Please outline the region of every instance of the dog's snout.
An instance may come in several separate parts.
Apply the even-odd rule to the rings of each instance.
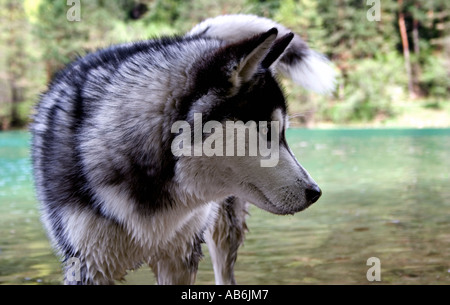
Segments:
[[[307,201],[311,204],[315,203],[320,197],[322,195],[322,191],[321,190],[317,185],[312,185],[314,186],[310,186],[309,188],[305,190],[305,194]]]

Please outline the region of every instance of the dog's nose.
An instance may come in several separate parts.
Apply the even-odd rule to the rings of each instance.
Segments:
[[[321,190],[317,185],[314,185],[309,188],[305,190],[305,194],[307,201],[311,204],[315,203],[320,197],[322,195],[322,191]]]

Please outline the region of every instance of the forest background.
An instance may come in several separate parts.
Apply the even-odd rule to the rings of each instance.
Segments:
[[[450,127],[450,0],[285,0],[281,1],[267,0],[116,0],[81,0],[75,1],[55,0],[0,0],[0,130],[25,128],[30,121],[34,105],[55,73],[76,57],[112,44],[147,39],[164,35],[182,34],[204,19],[223,14],[241,13],[255,14],[273,19],[288,27],[306,40],[312,48],[324,53],[332,62],[338,76],[335,92],[331,95],[323,96],[303,90],[286,79],[282,79],[288,97],[289,109],[293,125],[311,127],[337,127],[345,126],[368,127]]]

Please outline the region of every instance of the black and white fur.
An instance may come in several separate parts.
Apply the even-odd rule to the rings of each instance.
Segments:
[[[32,127],[32,156],[37,196],[41,203],[42,219],[52,244],[66,260],[75,257],[81,262],[81,280],[70,284],[111,284],[123,278],[128,270],[147,264],[153,269],[159,284],[193,284],[201,254],[200,242],[206,240],[212,256],[217,284],[234,284],[233,268],[239,246],[244,238],[247,201],[274,214],[292,214],[304,209],[317,200],[321,192],[316,183],[297,161],[286,143],[284,132],[287,124],[286,105],[282,92],[274,76],[274,66],[301,62],[302,58],[283,60],[287,54],[304,51],[295,49],[296,36],[277,28],[255,27],[253,32],[232,40],[219,33],[209,36],[209,30],[230,25],[218,24],[201,33],[114,46],[88,55],[73,62],[57,74],[37,106]],[[174,157],[170,148],[175,134],[171,133],[171,125],[180,119],[192,123],[193,113],[202,113],[204,121],[280,121],[280,157],[277,167],[260,167],[260,157],[204,157]],[[253,17],[240,16],[240,21]]]
[[[335,87],[335,73],[329,62],[324,55],[310,49],[306,43],[295,33],[294,38],[283,54],[273,66],[278,71],[290,78],[295,82],[307,89],[324,94],[332,92]],[[291,31],[285,27],[269,19],[253,15],[239,15],[224,15],[208,19],[194,27],[187,35],[200,35],[206,37],[216,37],[231,42],[235,42],[246,37],[250,37],[262,31],[266,31],[273,27],[277,28],[280,36],[290,33]]]

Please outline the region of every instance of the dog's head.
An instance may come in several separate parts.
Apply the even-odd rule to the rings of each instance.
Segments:
[[[287,122],[287,114],[285,98],[271,68],[289,45],[293,37],[292,32],[277,39],[277,30],[275,28],[246,40],[224,46],[204,56],[204,60],[196,64],[192,77],[195,81],[191,92],[196,92],[197,96],[188,98],[194,101],[179,107],[187,107],[185,119],[172,125],[172,132],[176,135],[172,143],[172,151],[177,158],[175,179],[186,191],[205,200],[217,200],[226,196],[235,195],[244,199],[267,211],[277,214],[292,214],[302,210],[318,200],[321,194],[321,190],[307,172],[298,162],[286,142],[285,133]]]

